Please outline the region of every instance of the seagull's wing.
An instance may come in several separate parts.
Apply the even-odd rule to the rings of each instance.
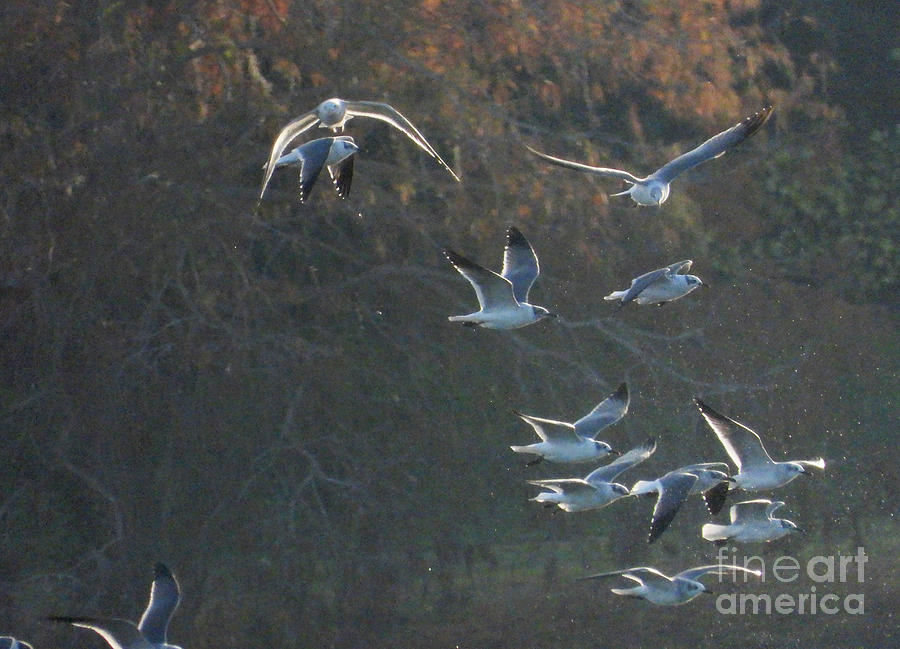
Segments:
[[[49,621],[68,623],[78,627],[92,630],[101,636],[109,645],[113,649],[152,649],[152,645],[140,632],[133,622],[118,618],[50,616]]]
[[[340,197],[346,199],[349,193],[353,175],[354,163],[355,155],[350,155],[339,163],[329,166],[329,170],[335,189]]]
[[[528,483],[539,487],[549,489],[558,493],[563,494],[576,495],[595,492],[596,488],[588,482],[584,480],[575,478],[569,479],[557,479],[529,480]]]
[[[739,572],[760,576],[761,572],[757,570],[748,569],[740,566],[729,564],[713,564],[692,568],[681,572],[672,577],[675,579],[681,578],[691,580],[697,580],[698,578],[710,573],[721,574],[728,572],[734,573]]]
[[[180,588],[173,574],[164,564],[158,563],[155,567],[155,574],[148,605],[139,622],[137,628],[150,643],[157,644],[166,643],[166,635],[169,622],[180,600]]]
[[[767,518],[772,518],[774,512],[781,507],[782,507],[786,504],[782,501],[772,501],[766,509],[765,514]]]
[[[444,253],[448,260],[472,285],[476,293],[481,309],[485,311],[512,309],[518,306],[514,296],[512,284],[500,275],[473,262],[449,249],[445,249]]]
[[[723,481],[703,492],[704,500],[711,515],[715,516],[720,512],[726,500],[731,484],[727,481]]]
[[[655,172],[651,176],[668,183],[682,172],[708,160],[721,156],[729,149],[756,133],[767,121],[773,109],[771,105],[752,115],[730,128],[712,137],[696,148],[674,159]]]
[[[321,138],[306,143],[300,147],[301,161],[301,166],[299,194],[299,199],[301,203],[308,197],[310,192],[327,160],[334,138]]]
[[[534,431],[543,441],[550,442],[576,442],[581,440],[576,433],[573,425],[569,423],[535,417],[515,411],[512,411],[524,421],[533,427]]]
[[[584,172],[602,176],[621,179],[631,183],[638,183],[643,180],[626,171],[610,168],[596,167],[575,162],[552,156],[538,151],[525,144],[525,146],[531,153],[552,164]]]
[[[651,567],[636,567],[626,569],[600,573],[578,578],[579,581],[583,580],[596,579],[620,576],[633,580],[641,584],[657,582],[671,582],[671,579],[659,571]]]
[[[820,457],[814,460],[799,460],[795,462],[804,466],[805,467],[815,468],[821,470],[825,470],[826,463],[824,459]]]
[[[391,106],[385,103],[365,101],[345,101],[346,110],[348,115],[369,117],[383,121],[403,132],[424,151],[434,158],[459,182],[459,178],[440,156],[419,131],[408,119]]]
[[[736,503],[730,507],[730,519],[732,523],[741,523],[749,521],[767,521],[769,518],[769,509],[774,503],[767,499],[756,499]],[[777,504],[775,508],[781,505]]]
[[[764,448],[760,438],[754,431],[736,421],[722,415],[698,399],[694,399],[696,404],[705,420],[716,435],[739,470],[744,466],[757,466],[771,464],[773,461]]]
[[[259,198],[261,199],[270,180],[275,168],[275,163],[292,141],[298,136],[313,126],[318,122],[317,109],[314,109],[293,120],[282,129],[273,144],[265,169],[265,173]]]
[[[586,476],[585,480],[592,483],[603,482],[611,482],[619,475],[625,471],[642,462],[655,452],[656,448],[656,443],[654,439],[649,439],[643,444],[628,451],[609,464],[599,467]]]
[[[507,232],[507,243],[504,253],[504,261],[501,276],[506,279],[512,284],[514,296],[518,302],[523,303],[527,301],[529,291],[539,274],[539,263],[531,245],[518,229],[514,227],[510,227]]]
[[[720,471],[726,474],[730,469],[727,463],[721,462],[711,462],[709,463],[699,463],[683,466],[676,472],[689,472],[711,470]]]
[[[589,413],[574,423],[577,434],[585,437],[594,438],[604,429],[617,422],[624,417],[628,410],[630,399],[627,384],[623,382],[616,390],[605,398]]]
[[[0,649],[33,649],[32,645],[27,642],[19,640],[11,636],[0,636]]]
[[[623,305],[635,299],[648,287],[658,281],[666,279],[671,273],[670,267],[664,267],[649,272],[633,279],[630,286],[621,298],[621,304]]]
[[[692,265],[692,260],[684,260],[669,265],[667,268],[671,275],[683,274],[687,273],[690,269]]]
[[[652,543],[665,531],[672,521],[689,494],[691,489],[697,481],[697,476],[689,473],[667,474],[658,480],[661,486],[652,516],[650,532],[648,538],[648,543]]]

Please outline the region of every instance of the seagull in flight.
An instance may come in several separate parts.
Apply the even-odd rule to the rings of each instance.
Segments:
[[[349,192],[353,174],[354,154],[359,150],[351,136],[337,136],[317,139],[307,142],[277,159],[274,164],[273,169],[287,166],[300,167],[300,178],[299,197],[301,204],[307,198],[323,167],[327,167],[338,195],[345,199]],[[266,180],[263,185],[259,198],[261,200],[271,175],[267,169]]]
[[[693,260],[684,260],[644,274],[632,280],[630,287],[625,290],[615,291],[604,297],[604,300],[620,300],[619,306],[623,306],[633,300],[638,304],[655,304],[660,305],[683,297],[700,286],[707,286],[697,276],[685,274],[690,269]]]
[[[354,117],[370,117],[387,123],[401,131],[418,146],[432,157],[451,174],[456,181],[461,180],[438,154],[414,125],[394,108],[385,103],[366,101],[355,101],[332,98],[326,100],[313,109],[296,118],[283,127],[273,144],[266,168],[266,173],[263,183],[264,190],[274,170],[274,165],[294,139],[317,124],[323,128],[329,128],[334,132],[342,132],[347,121]]]
[[[545,459],[557,462],[593,462],[611,453],[618,455],[606,442],[596,440],[597,435],[606,428],[619,421],[627,412],[630,400],[627,384],[623,382],[616,390],[605,398],[589,413],[574,423],[570,423],[534,417],[517,412],[514,413],[531,426],[542,441],[524,446],[510,446],[513,451],[519,453],[536,454],[537,458],[526,464],[530,466],[538,463]]]
[[[713,431],[738,469],[738,473],[732,476],[737,487],[749,491],[773,489],[784,485],[801,475],[810,475],[808,468],[825,469],[825,459],[788,461],[774,462],[766,451],[758,434],[744,425],[717,412],[700,400],[694,399],[704,419]]]
[[[726,525],[711,523],[704,524],[701,531],[702,537],[719,545],[725,545],[728,541],[747,542],[766,542],[778,539],[790,533],[800,531],[799,527],[792,521],[773,517],[773,512],[784,505],[784,502],[759,499],[736,503],[730,507],[730,524]]]
[[[448,320],[470,326],[479,326],[491,329],[515,329],[531,324],[545,318],[557,316],[544,307],[532,305],[527,302],[530,289],[539,274],[538,260],[530,244],[517,228],[511,226],[507,231],[507,237],[502,272],[498,274],[473,262],[449,249],[445,249],[444,253],[449,262],[472,284],[479,302],[480,310],[467,315],[450,316]]]
[[[175,645],[168,644],[166,638],[169,622],[180,600],[180,588],[174,576],[164,564],[158,563],[155,567],[155,573],[148,604],[140,620],[136,625],[131,621],[119,618],[52,616],[47,619],[57,622],[69,623],[75,626],[92,630],[98,634],[110,645],[111,649],[181,649]]]
[[[592,166],[548,155],[525,145],[529,151],[549,163],[605,177],[617,178],[625,181],[631,185],[628,189],[611,196],[629,195],[636,204],[644,206],[659,206],[668,198],[670,191],[670,183],[681,173],[706,161],[723,155],[727,150],[753,135],[765,124],[773,110],[773,106],[768,106],[728,129],[712,137],[696,148],[672,160],[648,176],[640,178],[627,171],[616,169]]]
[[[721,510],[728,492],[729,484],[733,479],[728,476],[728,465],[724,463],[703,463],[685,466],[669,472],[655,480],[649,481],[642,480],[635,483],[630,492],[631,496],[657,494],[657,500],[653,511],[648,543],[654,542],[668,527],[689,495],[694,494],[702,494],[711,514],[715,515]]]
[[[543,503],[548,507],[556,506],[567,512],[587,511],[604,507],[621,498],[631,495],[630,489],[614,481],[617,476],[648,458],[656,449],[656,440],[650,439],[642,445],[634,448],[617,458],[609,464],[599,467],[582,479],[548,479],[527,481],[533,485],[547,489],[530,500]]]
[[[637,567],[591,575],[578,579],[584,580],[614,577],[622,577],[637,583],[635,587],[610,589],[615,594],[640,599],[644,599],[654,604],[672,606],[687,603],[703,593],[713,593],[698,579],[710,573],[721,575],[729,571],[733,573],[740,572],[760,576],[762,572],[728,564],[716,564],[696,567],[681,572],[669,577],[653,567]]]

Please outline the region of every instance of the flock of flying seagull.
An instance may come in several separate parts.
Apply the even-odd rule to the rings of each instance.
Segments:
[[[630,488],[614,480],[655,453],[657,444],[653,438],[621,454],[597,436],[626,415],[631,398],[625,382],[574,424],[514,413],[533,428],[541,442],[511,448],[514,452],[534,455],[528,466],[545,460],[556,463],[584,463],[600,461],[611,455],[619,457],[583,476],[528,481],[543,490],[531,500],[569,512],[596,510],[629,496],[656,496],[647,542],[653,542],[667,529],[690,494],[701,494],[711,515],[719,514],[731,490],[758,491],[779,488],[813,468],[824,469],[824,460],[775,461],[767,453],[758,434],[746,426],[719,413],[697,398],[694,403],[738,470],[733,474],[725,462],[697,463],[675,469],[653,480],[639,480]],[[338,194],[346,199],[352,181],[354,156],[360,150],[351,136],[339,135],[311,140],[287,152],[287,148],[300,135],[317,125],[339,133],[351,117],[375,118],[397,128],[459,181],[458,177],[412,123],[389,104],[331,98],[287,124],[276,137],[266,163],[260,202],[275,171],[282,167],[300,167],[299,202],[305,201],[323,168],[327,169]],[[466,315],[449,316],[449,320],[473,327],[516,329],[557,315],[527,301],[530,290],[539,274],[539,263],[531,244],[516,227],[508,228],[501,273],[497,274],[449,249],[443,251],[449,263],[472,284],[480,310]],[[629,189],[612,196],[627,195],[640,206],[660,206],[669,196],[671,182],[685,170],[721,155],[759,130],[772,113],[771,105],[677,157],[643,179],[623,170],[585,165],[526,148],[542,160],[563,167],[625,181]],[[93,630],[114,649],[180,649],[167,643],[167,628],[180,599],[180,588],[170,569],[157,563],[148,606],[137,624],[124,619],[81,616],[52,616],[50,620]],[[670,577],[651,567],[634,567],[586,576],[581,579],[624,578],[638,585],[615,589],[611,592],[664,605],[681,605],[708,591],[700,579],[706,575],[742,572],[759,575],[756,571],[725,563],[689,568]],[[772,541],[799,529],[795,523],[772,515],[784,502],[756,498],[731,505],[729,524],[709,523],[702,526],[701,537],[715,543]],[[638,276],[627,289],[614,291],[603,298],[620,304],[662,304],[679,299],[704,284],[697,276],[687,274],[693,262],[686,259]],[[0,649],[31,649],[31,644],[0,635]]]

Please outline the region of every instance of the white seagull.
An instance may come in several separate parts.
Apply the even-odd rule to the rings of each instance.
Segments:
[[[699,164],[722,155],[729,149],[756,133],[768,119],[773,110],[772,106],[768,106],[726,130],[712,137],[696,148],[672,160],[645,178],[640,178],[624,170],[591,166],[551,156],[540,152],[526,145],[529,151],[550,163],[565,167],[606,177],[618,178],[632,184],[628,189],[612,196],[630,195],[633,201],[639,205],[648,206],[657,206],[666,201],[670,192],[670,183],[681,173]]]
[[[354,154],[359,150],[351,136],[336,136],[309,141],[278,158],[273,165],[273,170],[285,166],[300,167],[300,178],[299,197],[301,204],[307,198],[323,167],[327,168],[338,195],[344,198],[348,196],[353,174]],[[259,197],[261,201],[271,174],[267,168],[266,177]]]
[[[353,117],[369,117],[384,121],[402,132],[424,151],[434,158],[459,182],[458,177],[444,161],[411,122],[391,106],[385,103],[366,101],[354,101],[332,98],[323,102],[312,110],[296,118],[283,127],[273,144],[268,161],[263,186],[263,192],[274,170],[274,164],[294,139],[317,124],[323,128],[329,128],[334,132],[341,132],[346,122]]]
[[[720,414],[698,399],[694,399],[696,404],[705,420],[715,434],[738,469],[738,473],[732,476],[737,487],[749,491],[773,489],[788,483],[800,475],[810,475],[808,468],[825,469],[824,459],[775,462],[766,451],[758,434],[738,422]]]
[[[164,564],[158,563],[155,567],[155,574],[147,607],[140,620],[136,625],[131,621],[119,618],[56,616],[49,617],[51,621],[69,623],[75,626],[92,630],[101,636],[110,645],[111,649],[181,649],[175,645],[168,644],[166,638],[169,622],[180,600],[180,589],[174,576]]]
[[[797,525],[792,521],[773,517],[773,512],[784,505],[784,502],[759,499],[736,503],[730,507],[730,525],[711,523],[703,524],[701,531],[702,537],[719,545],[725,545],[728,541],[747,542],[766,542],[778,539],[790,533],[800,531]]]
[[[762,572],[728,564],[717,564],[696,567],[681,572],[670,578],[653,567],[636,567],[622,570],[600,573],[581,578],[583,580],[620,576],[635,582],[638,586],[627,588],[614,588],[610,590],[615,594],[645,600],[658,605],[680,605],[690,601],[702,593],[713,593],[698,579],[709,573],[720,575],[727,571],[742,572],[759,576]]]
[[[689,495],[694,494],[702,494],[710,512],[714,515],[720,511],[728,492],[729,483],[734,480],[727,475],[728,465],[724,463],[702,463],[685,466],[672,471],[655,480],[649,481],[642,480],[635,483],[630,491],[631,495],[645,495],[658,494],[652,517],[648,543],[652,543],[666,530]]]
[[[0,636],[0,649],[33,649],[33,646],[27,642],[18,640],[11,636]]]
[[[645,460],[656,451],[656,440],[650,439],[642,445],[631,450],[617,458],[611,463],[595,469],[584,478],[531,480],[529,484],[551,490],[542,492],[530,500],[543,503],[548,507],[557,506],[568,513],[602,508],[621,498],[630,495],[629,489],[621,484],[613,482],[618,475]]]
[[[557,462],[590,462],[595,461],[611,453],[618,454],[608,443],[596,440],[596,436],[603,430],[620,420],[627,412],[630,400],[627,384],[623,382],[615,391],[605,398],[589,413],[574,423],[570,423],[534,417],[517,412],[514,413],[531,426],[542,441],[531,445],[509,447],[516,453],[536,454],[537,458],[527,463],[530,466],[538,463],[545,459]]]
[[[498,274],[471,261],[449,249],[444,250],[445,258],[473,285],[481,310],[467,315],[450,316],[448,320],[470,326],[479,326],[491,329],[515,329],[531,324],[545,318],[557,316],[543,307],[532,305],[527,302],[529,291],[540,272],[537,258],[530,244],[517,228],[511,226],[508,230],[502,272]]]
[[[604,300],[620,300],[619,306],[623,306],[633,300],[638,304],[656,304],[660,305],[683,297],[700,286],[707,286],[697,276],[685,274],[690,268],[693,260],[684,260],[644,274],[632,280],[630,287],[625,290],[615,291],[604,297]]]

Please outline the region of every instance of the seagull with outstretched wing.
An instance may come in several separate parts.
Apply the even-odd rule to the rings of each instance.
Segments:
[[[753,135],[765,124],[773,110],[773,106],[768,106],[728,129],[712,137],[699,146],[672,160],[648,176],[641,178],[627,171],[610,168],[592,166],[548,155],[525,145],[529,151],[549,163],[568,168],[605,177],[621,179],[631,185],[628,189],[612,196],[629,195],[636,204],[644,206],[659,206],[669,197],[671,182],[681,173],[708,160],[721,156],[728,150]]]
[[[461,180],[445,162],[414,125],[398,111],[388,104],[379,102],[345,100],[337,98],[332,98],[323,102],[313,109],[299,116],[282,128],[275,140],[271,149],[262,186],[261,196],[264,192],[274,170],[274,165],[294,139],[316,125],[337,132],[342,131],[347,121],[354,117],[367,117],[382,121],[401,131],[420,148],[433,158],[450,173],[456,181]]]

